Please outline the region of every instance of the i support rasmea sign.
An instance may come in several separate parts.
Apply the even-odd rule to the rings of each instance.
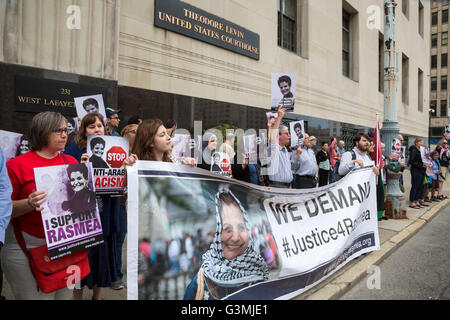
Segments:
[[[155,26],[159,27],[191,37],[223,48],[249,57],[258,60],[260,55],[260,42],[259,35],[221,18],[178,0],[155,0]]]

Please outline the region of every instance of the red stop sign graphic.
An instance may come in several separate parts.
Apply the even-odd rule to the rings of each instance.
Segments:
[[[228,160],[227,159],[223,159],[220,164],[220,166],[222,170],[227,172],[231,170],[230,164]]]
[[[111,168],[120,168],[122,165],[127,156],[127,153],[119,146],[116,146],[112,147],[107,151],[106,158],[107,163],[109,164]]]

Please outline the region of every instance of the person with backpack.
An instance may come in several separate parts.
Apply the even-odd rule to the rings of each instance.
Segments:
[[[337,181],[350,172],[353,168],[361,168],[367,166],[374,165],[374,164],[368,153],[370,146],[370,137],[365,133],[357,133],[354,138],[354,147],[352,150],[345,152],[342,156],[339,166],[337,174]],[[378,176],[380,172],[378,167],[374,166],[373,171]]]

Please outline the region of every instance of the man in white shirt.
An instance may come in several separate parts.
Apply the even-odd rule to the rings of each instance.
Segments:
[[[270,159],[268,165],[268,173],[270,186],[281,188],[290,188],[293,177],[291,166],[290,154],[285,146],[290,140],[290,134],[288,129],[285,125],[280,126],[281,121],[286,111],[281,106],[278,110],[278,117],[274,123],[268,123],[269,131],[269,142],[268,155]]]
[[[354,139],[354,148],[350,151],[345,152],[342,156],[339,167],[338,173],[340,176],[344,176],[350,172],[354,168],[361,168],[367,166],[374,165],[374,163],[370,157],[368,153],[369,148],[370,144],[370,139],[368,135],[364,133],[357,133]],[[376,166],[372,169],[376,175],[379,175],[379,170]]]

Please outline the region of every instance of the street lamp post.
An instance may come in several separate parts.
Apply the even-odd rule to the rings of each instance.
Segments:
[[[431,120],[432,114],[436,113],[434,109],[429,109],[429,122],[428,139],[428,148],[432,149],[431,148]]]
[[[398,111],[396,98],[397,86],[397,69],[395,63],[396,59],[395,22],[395,8],[398,4],[393,0],[384,0],[385,23],[384,30],[384,110],[383,127],[381,130],[382,140],[385,144],[387,154],[390,155],[392,152],[392,140],[398,138],[400,131],[398,123],[397,116]],[[396,219],[402,218],[406,218],[406,202],[403,194],[400,189],[399,180],[401,175],[400,166],[397,161],[391,161],[387,169],[386,193],[385,202],[385,216]]]

